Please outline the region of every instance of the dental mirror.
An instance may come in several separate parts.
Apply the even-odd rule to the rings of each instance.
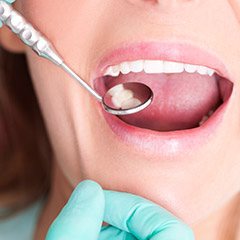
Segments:
[[[116,115],[123,115],[132,114],[140,111],[146,108],[152,102],[153,96],[152,90],[147,86],[141,83],[135,82],[126,82],[128,83],[124,83],[116,85],[108,90],[103,97],[103,99],[102,103],[105,110],[110,113]]]
[[[63,60],[57,52],[49,41],[38,31],[29,23],[26,20],[20,13],[16,11],[8,4],[4,1],[0,0],[0,19],[2,23],[9,27],[11,31],[15,33],[23,42],[24,44],[28,46],[41,57],[45,58],[61,68],[73,78],[79,82],[82,86],[100,102],[102,103],[104,109],[108,112],[115,115],[126,115],[135,113],[140,111],[146,108],[152,102],[153,96],[152,90],[144,84],[135,82],[127,83],[120,84],[108,90],[106,94],[102,97],[92,88],[75,73],[69,66],[65,64]]]

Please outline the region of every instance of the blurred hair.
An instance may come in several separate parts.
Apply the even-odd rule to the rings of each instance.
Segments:
[[[6,51],[0,47],[0,168],[1,172],[0,177],[0,199],[3,199],[4,206],[14,212],[30,204],[48,191],[50,183],[51,164],[52,152],[51,148],[35,94],[29,73],[25,57],[23,54],[14,54]],[[4,199],[8,199],[8,204],[4,203]]]

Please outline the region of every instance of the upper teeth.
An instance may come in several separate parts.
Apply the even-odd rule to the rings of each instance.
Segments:
[[[131,72],[136,73],[138,73],[144,71],[144,72],[149,74],[160,73],[181,73],[185,71],[189,73],[194,73],[196,72],[202,75],[207,75],[212,76],[215,72],[214,70],[205,66],[188,64],[177,62],[166,61],[158,60],[139,60],[135,61],[127,61],[120,63],[120,64],[108,67],[105,72],[104,76],[110,75],[109,76],[115,77],[119,76],[120,73],[125,74],[127,74]]]

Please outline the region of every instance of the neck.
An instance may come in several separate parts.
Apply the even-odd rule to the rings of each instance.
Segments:
[[[196,238],[196,240],[240,240],[240,235],[238,231],[240,230],[240,192],[231,199],[220,209],[214,212],[205,219],[194,226],[193,227]]]
[[[44,207],[39,219],[38,222],[35,234],[34,240],[40,240],[45,239],[48,229],[53,221],[58,215],[63,207],[67,202],[70,196],[73,189],[62,173],[55,161],[54,160],[53,172],[52,176],[51,189]]]
[[[211,214],[208,218],[201,222],[193,226],[193,229],[195,234],[196,240],[240,240],[240,228],[239,224],[240,214],[240,194],[237,194],[226,204],[222,208]],[[51,224],[66,203],[73,189],[69,183],[63,175],[57,164],[55,164],[52,181],[52,187],[45,206],[38,222],[38,225],[35,234],[34,240],[40,240],[45,239],[46,234]]]

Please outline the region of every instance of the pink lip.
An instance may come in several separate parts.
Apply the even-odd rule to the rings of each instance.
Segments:
[[[138,150],[150,152],[155,155],[168,156],[174,153],[174,155],[184,154],[189,149],[193,151],[209,144],[220,135],[221,130],[224,126],[226,113],[231,104],[231,95],[230,98],[220,106],[214,114],[200,127],[192,129],[168,132],[160,132],[144,129],[129,125],[118,118],[105,112],[100,103],[98,106],[111,130],[116,134],[119,139]],[[124,61],[130,61],[142,59],[158,59],[170,61],[174,61],[206,66],[216,70],[218,74],[230,80],[230,76],[225,66],[221,60],[212,53],[190,44],[180,43],[171,43],[167,42],[159,43],[154,42],[152,43],[145,43],[125,44],[121,47],[114,50],[102,58],[93,75],[93,79],[103,76],[104,72],[108,66],[114,65]]]

